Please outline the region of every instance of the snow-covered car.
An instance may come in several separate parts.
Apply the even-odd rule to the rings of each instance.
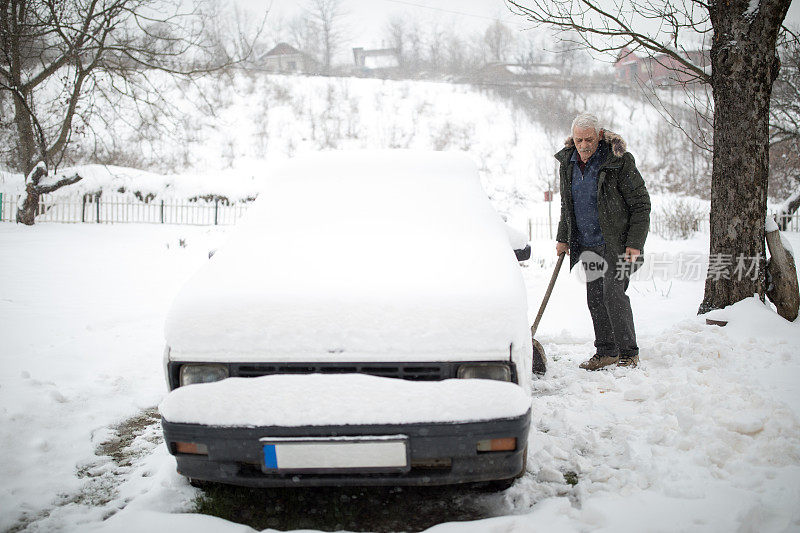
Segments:
[[[440,152],[372,151],[323,153],[299,157],[269,178],[253,207],[232,232],[229,240],[179,292],[166,320],[165,369],[170,392],[160,406],[166,446],[176,456],[178,472],[191,479],[252,486],[433,485],[491,481],[510,482],[524,472],[529,423],[532,347],[523,279],[505,224],[491,205],[480,184],[476,166],[466,155]]]

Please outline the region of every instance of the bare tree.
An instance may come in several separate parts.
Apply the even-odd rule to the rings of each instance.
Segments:
[[[304,53],[317,59],[321,58],[321,46],[319,29],[315,21],[302,15],[294,16],[289,22],[288,29],[290,43],[296,48]]]
[[[445,36],[446,69],[449,74],[462,74],[467,68],[467,63],[468,59],[467,52],[467,46],[457,33],[452,32]]]
[[[653,59],[675,67],[687,83],[696,82],[710,84],[713,95],[713,159],[710,222],[710,258],[720,264],[719,275],[707,276],[704,297],[699,309],[700,313],[727,306],[757,293],[764,295],[763,261],[759,261],[757,276],[736,274],[734,269],[739,259],[763,258],[765,252],[764,237],[768,177],[769,107],[772,86],[781,66],[775,48],[791,0],[750,0],[710,1],[636,0],[628,2],[617,0],[608,4],[589,0],[535,0],[528,2],[506,0],[511,9],[533,22],[576,32],[583,45],[597,51],[618,51],[628,47],[651,55]],[[711,72],[692,59],[684,43],[686,37],[703,37],[713,34],[710,54]],[[653,20],[658,23],[655,31],[649,33],[648,26]]]
[[[443,26],[438,22],[434,22],[429,27],[427,42],[428,60],[430,69],[435,73],[441,72],[445,57],[445,48],[446,32]]]
[[[411,20],[407,26],[407,34],[406,42],[408,43],[407,50],[408,50],[406,59],[407,69],[416,72],[421,68],[424,60],[423,40],[423,32],[420,24],[418,20]]]
[[[514,52],[514,58],[515,62],[521,65],[530,67],[540,63],[544,63],[542,46],[537,37],[528,33],[521,35],[516,44],[516,48]]]
[[[770,109],[771,116],[770,125],[770,181],[769,188],[770,196],[781,200],[793,197],[800,197],[800,42],[796,39],[791,39],[781,48],[782,68],[773,88]],[[797,209],[800,202],[790,202],[784,210],[782,215],[790,215]]]
[[[389,19],[385,27],[385,34],[390,47],[396,49],[399,65],[402,70],[406,68],[407,38],[408,31],[405,19],[397,15],[393,15]]]
[[[497,62],[506,62],[508,58],[514,40],[514,36],[509,28],[497,19],[486,29],[484,36],[484,42],[488,48],[490,61]]]
[[[26,223],[33,223],[34,214],[26,210],[37,208],[38,198],[31,197],[45,189],[39,184],[44,182],[38,162],[44,163],[46,169],[55,170],[65,154],[76,131],[85,128],[94,111],[92,97],[104,90],[131,95],[147,81],[146,69],[156,69],[173,74],[194,75],[223,66],[228,63],[211,63],[220,48],[207,40],[206,26],[212,15],[199,5],[186,9],[182,0],[0,0],[0,93],[10,95],[16,148],[15,166],[32,180],[36,177],[36,187],[30,188],[19,219]],[[72,182],[68,179],[46,185],[47,193]]]
[[[771,117],[770,128],[771,143],[775,144],[790,140],[795,142],[800,141],[800,41],[794,38],[788,40],[782,48],[782,68],[773,88],[770,110]]]
[[[259,15],[243,9],[236,4],[212,4],[200,15],[205,19],[199,43],[208,56],[202,59],[201,65],[207,68],[211,66],[226,66],[244,62],[248,59],[258,56],[258,52],[266,52],[265,48],[266,44],[261,41],[266,23],[266,14]],[[276,33],[280,32],[282,20],[273,21],[273,27],[277,26]],[[175,28],[165,27],[169,32]]]
[[[343,19],[346,15],[342,5],[342,0],[308,0],[307,10],[310,15],[311,19],[319,32],[319,38],[321,45],[322,61],[324,70],[326,73],[330,72],[332,61],[336,51],[341,44],[344,34]]]

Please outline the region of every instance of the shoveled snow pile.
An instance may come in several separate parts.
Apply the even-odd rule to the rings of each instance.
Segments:
[[[394,360],[401,353],[418,360],[450,354],[461,359],[480,359],[488,355],[508,357],[510,346],[529,347],[525,286],[503,223],[481,188],[475,164],[464,154],[402,151],[333,152],[302,157],[269,178],[262,194],[230,239],[179,293],[167,320],[166,337],[173,360],[214,360],[236,354],[240,360],[311,360],[330,357],[331,352],[351,360],[373,360],[388,352]]]
[[[756,298],[749,298],[714,314],[730,321],[723,327],[705,325],[705,316],[682,320],[653,337],[640,340],[642,362],[639,369],[584,372],[576,364],[586,356],[571,346],[546,344],[553,358],[567,364],[555,364],[545,380],[535,381],[529,459],[537,473],[521,481],[506,494],[511,510],[553,497],[564,499],[535,505],[529,517],[497,520],[497,531],[510,531],[499,524],[570,524],[570,530],[605,529],[617,531],[665,530],[676,531],[784,531],[800,529],[800,393],[800,324],[787,322]],[[566,482],[567,472],[578,482],[573,488]]]
[[[487,380],[465,380],[453,379],[436,382],[417,382],[359,374],[315,375],[275,375],[256,378],[230,378],[217,382],[185,386],[172,391],[159,406],[160,413],[167,421],[231,427],[296,426],[469,422],[522,416],[530,409],[530,398],[521,387],[513,383]]]

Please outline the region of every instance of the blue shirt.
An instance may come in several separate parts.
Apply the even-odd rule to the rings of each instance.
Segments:
[[[577,228],[577,240],[580,245],[586,247],[602,246],[604,242],[599,222],[597,181],[600,168],[606,157],[608,149],[605,143],[600,143],[597,149],[587,162],[582,172],[578,163],[578,153],[576,149],[571,158],[573,165],[571,190],[573,206]]]

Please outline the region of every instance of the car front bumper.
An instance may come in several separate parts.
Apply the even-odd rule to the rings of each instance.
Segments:
[[[285,427],[219,427],[187,423],[175,423],[162,419],[165,441],[171,453],[176,456],[178,473],[193,479],[254,487],[442,485],[510,479],[521,474],[525,468],[524,455],[530,424],[530,411],[521,416],[477,422]],[[292,472],[270,471],[264,467],[263,438],[315,438],[403,435],[407,438],[408,466],[394,471],[368,472],[351,469]],[[479,452],[476,447],[479,440],[516,437],[516,448],[512,451]],[[186,442],[204,445],[208,455],[178,453],[175,442]]]

